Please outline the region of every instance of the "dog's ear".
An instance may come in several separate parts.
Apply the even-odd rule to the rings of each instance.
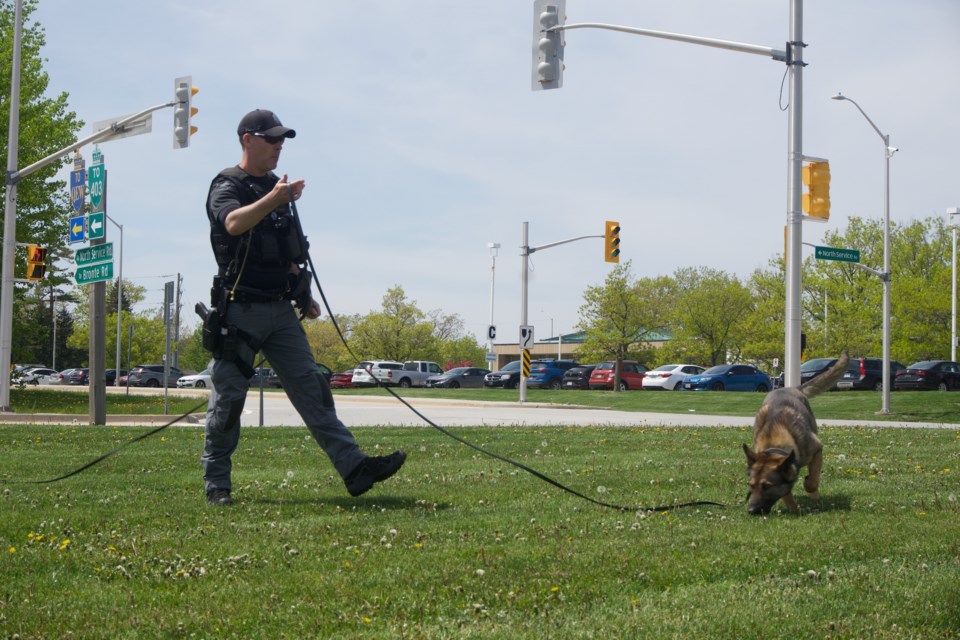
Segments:
[[[757,454],[750,449],[747,444],[743,444],[742,446],[749,463],[752,464],[756,462],[758,458]]]
[[[796,454],[792,450],[785,460],[780,464],[779,469],[784,478],[791,482],[795,481],[798,476],[798,468],[796,465]]]

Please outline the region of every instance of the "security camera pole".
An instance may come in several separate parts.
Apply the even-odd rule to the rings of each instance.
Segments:
[[[758,45],[600,23],[564,24],[566,0],[535,0],[533,36],[533,90],[555,89],[562,87],[563,57],[563,32],[574,29],[589,28],[603,29],[700,45],[765,56],[787,64],[789,73],[788,140],[788,186],[785,327],[785,387],[799,386],[800,380],[801,292],[801,253],[802,231],[801,186],[802,154],[802,72],[805,65],[802,58],[804,44],[802,40],[802,0],[790,0],[790,39],[786,44],[786,50],[779,50]]]

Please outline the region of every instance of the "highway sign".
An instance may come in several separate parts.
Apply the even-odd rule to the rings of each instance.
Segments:
[[[106,185],[104,164],[102,162],[97,164],[92,164],[87,171],[89,197],[91,206],[91,211],[97,212],[104,211]]]
[[[113,243],[105,243],[100,245],[96,245],[77,250],[74,257],[75,263],[79,266],[81,266],[113,260]]]
[[[85,216],[81,215],[79,216],[71,217],[69,220],[68,233],[68,240],[70,244],[84,242],[86,238],[86,233]]]
[[[70,172],[70,191],[71,203],[74,210],[78,214],[82,212],[83,208],[85,192],[85,170],[81,168]]]
[[[848,262],[856,263],[860,262],[860,250],[841,248],[834,248],[822,246],[816,246],[815,251],[815,255],[816,259]]]
[[[91,240],[101,239],[105,237],[105,221],[103,212],[99,212],[97,213],[90,213],[88,217],[88,239]]]
[[[102,281],[113,279],[113,262],[102,263],[78,268],[75,274],[75,280],[78,285],[87,284]]]

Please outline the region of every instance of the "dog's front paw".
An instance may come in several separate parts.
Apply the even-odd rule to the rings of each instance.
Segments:
[[[813,491],[808,494],[808,497],[813,500],[819,500],[820,496],[818,491]]]

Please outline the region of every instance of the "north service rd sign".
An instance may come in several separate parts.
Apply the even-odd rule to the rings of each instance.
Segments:
[[[75,273],[75,282],[80,285],[113,279],[113,242],[84,248],[76,251],[74,259],[78,267]]]
[[[856,263],[860,263],[860,251],[853,249],[825,247],[826,246],[815,246],[815,259],[828,260]]]

